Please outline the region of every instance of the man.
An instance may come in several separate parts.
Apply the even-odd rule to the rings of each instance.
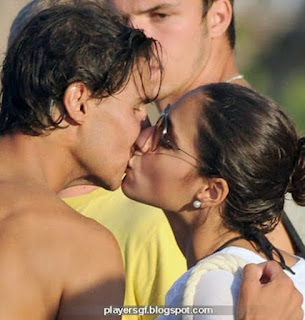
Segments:
[[[75,180],[85,178],[102,187],[113,190],[119,187],[135,141],[140,131],[140,123],[146,115],[142,110],[143,101],[155,96],[161,74],[157,72],[151,77],[151,67],[159,68],[153,40],[146,38],[142,32],[126,27],[120,18],[114,15],[103,6],[86,3],[66,6],[55,6],[30,19],[10,43],[3,66],[2,75],[2,102],[0,112],[0,189],[0,261],[0,319],[100,319],[104,314],[104,307],[123,304],[124,274],[121,256],[117,243],[111,233],[93,220],[85,218],[69,207],[56,196],[57,192]]]
[[[103,224],[113,232],[118,241],[125,261],[126,283],[126,288],[125,305],[155,305],[164,303],[164,296],[168,288],[175,279],[179,277],[186,267],[184,259],[177,247],[170,228],[167,221],[161,211],[131,201],[125,198],[120,192],[110,193],[104,189],[87,186],[72,188],[66,190],[63,195],[67,196],[77,193],[82,195],[65,200],[87,217],[91,217]],[[168,76],[165,70],[164,94],[162,89],[160,97],[160,102],[168,95],[171,88],[166,89],[166,84]],[[39,4],[50,5],[50,1],[35,1]],[[263,289],[261,296],[265,301],[267,298]],[[256,294],[263,288],[258,283]],[[149,3],[146,1],[142,1],[138,3]],[[254,288],[252,281],[251,288]],[[249,292],[246,297],[250,297]],[[89,189],[93,192],[88,193]],[[178,95],[180,91],[176,90]]]
[[[191,1],[183,0],[151,0],[147,1],[135,0],[110,0],[121,12],[127,16],[133,26],[143,29],[148,36],[152,36],[161,43],[163,50],[164,79],[162,89],[162,93],[159,97],[157,103],[160,110],[164,108],[166,103],[174,101],[184,93],[205,83],[227,81],[233,78],[234,83],[248,85],[240,76],[235,62],[233,49],[235,45],[235,30],[233,12],[233,0],[195,0]]]
[[[80,213],[99,222],[113,233],[120,246],[125,268],[125,305],[163,305],[166,292],[171,285],[186,269],[186,262],[177,245],[172,231],[166,218],[161,210],[132,201],[125,197],[120,190],[111,192],[103,188],[98,188],[94,186],[87,185],[78,187],[76,191],[80,196],[65,200],[77,209]],[[67,3],[77,3],[77,0],[33,0],[22,9],[14,20],[9,37],[9,47],[17,35],[21,32],[23,27],[33,15],[56,4]],[[128,320],[136,319],[143,315],[129,315]],[[64,196],[69,196],[71,188],[64,191]],[[74,184],[83,183],[78,180]],[[100,0],[96,3],[104,2]],[[151,318],[156,317],[152,314]],[[84,245],[86,241],[84,236]]]

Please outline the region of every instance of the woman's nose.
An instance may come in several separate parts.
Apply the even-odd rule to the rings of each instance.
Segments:
[[[135,144],[136,150],[140,151],[142,153],[146,153],[151,150],[153,133],[155,127],[149,127],[141,131],[140,135],[138,137]]]

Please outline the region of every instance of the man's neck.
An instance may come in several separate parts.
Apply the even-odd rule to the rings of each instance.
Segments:
[[[193,79],[193,81],[188,87],[183,89],[183,91],[173,92],[165,96],[161,96],[156,103],[159,111],[163,110],[168,103],[174,103],[182,95],[189,91],[197,88],[200,86],[206,85],[212,83],[225,82],[230,79],[240,74],[235,60],[234,51],[227,48],[220,48],[216,51],[212,52],[211,56],[205,65],[204,69],[202,71],[196,79]],[[237,84],[248,87],[250,86],[243,77],[242,79],[237,79],[231,80],[231,83]]]
[[[66,198],[83,195],[87,194],[97,189],[99,187],[92,185],[75,185],[77,186],[72,186],[65,189],[59,192],[58,195],[61,198]]]
[[[62,186],[71,174],[70,170],[71,164],[68,160],[67,154],[57,145],[60,144],[48,136],[33,136],[22,134],[13,134],[0,137],[0,146],[1,150],[0,159],[0,175],[2,181],[24,184],[28,184],[35,185],[39,188],[45,188],[55,192]]]

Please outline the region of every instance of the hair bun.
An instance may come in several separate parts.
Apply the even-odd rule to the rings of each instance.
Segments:
[[[294,170],[291,177],[291,183],[289,191],[290,191],[295,202],[300,205],[305,206],[305,137],[303,137],[298,140],[298,145],[296,162]]]

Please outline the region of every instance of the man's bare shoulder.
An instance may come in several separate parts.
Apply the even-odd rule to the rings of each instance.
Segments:
[[[115,241],[110,232],[105,228],[91,219],[86,218],[67,205],[54,194],[40,193],[36,193],[39,195],[29,195],[28,199],[24,200],[24,195],[19,198],[17,194],[14,201],[6,201],[0,195],[0,202],[5,201],[6,205],[0,205],[0,235],[12,236],[17,233],[29,236],[25,240],[33,241],[38,247],[37,239],[41,236],[41,239],[51,237],[55,242],[49,245],[56,245],[58,241],[64,240],[68,238],[76,240],[78,237],[80,242],[74,243],[69,242],[64,245],[73,247],[82,243],[86,244],[92,242],[97,247],[101,245],[99,240],[103,240],[109,244]],[[22,239],[15,238],[16,243]],[[85,238],[80,237],[84,234],[86,234]]]
[[[40,308],[48,310],[51,306],[56,309],[56,305],[60,306],[56,312],[64,312],[63,318],[67,318],[67,314],[71,312],[70,304],[77,302],[78,308],[85,308],[95,300],[98,305],[101,301],[118,304],[123,298],[124,286],[123,268],[120,252],[115,239],[109,231],[94,221],[82,216],[68,206],[55,195],[47,192],[38,191],[30,194],[28,190],[18,197],[18,193],[15,193],[15,202],[5,201],[6,205],[0,205],[0,259],[5,262],[0,265],[1,282],[0,289],[0,296],[14,299],[14,295],[7,295],[12,283],[18,282],[18,290],[21,295],[33,295],[40,297],[40,301],[49,301]],[[109,294],[109,283],[111,283],[112,290],[116,297]],[[36,301],[36,313],[40,307],[38,301]],[[3,195],[0,195],[0,203],[4,203]]]
[[[12,205],[1,206],[0,225],[0,254],[10,247],[15,249],[10,250],[11,254],[22,254],[24,261],[30,260],[36,256],[47,258],[55,253],[58,258],[50,262],[55,269],[57,265],[61,269],[60,273],[63,273],[63,267],[68,266],[73,262],[78,264],[74,266],[75,270],[81,264],[88,266],[91,260],[98,261],[107,267],[112,256],[117,259],[116,254],[120,257],[118,245],[112,234],[104,227],[93,220],[85,217],[81,215],[67,205],[54,194],[49,193],[37,192],[37,194],[32,194],[28,201],[24,199],[24,195]],[[82,262],[84,258],[86,259],[84,263]],[[33,264],[37,261],[33,259]]]

